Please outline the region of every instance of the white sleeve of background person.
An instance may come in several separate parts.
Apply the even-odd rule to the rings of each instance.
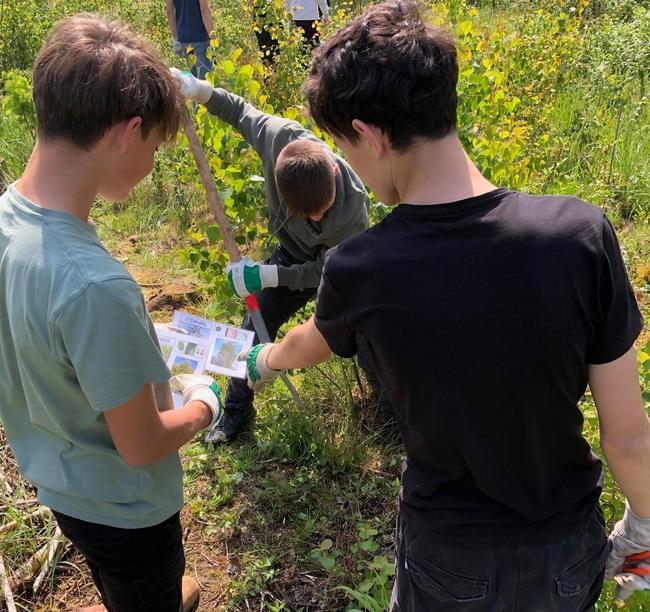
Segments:
[[[327,0],[318,0],[318,5],[319,7],[323,17],[328,17],[329,15],[329,8],[327,2]]]
[[[285,0],[285,7],[288,12],[292,14],[294,21],[308,21],[317,20],[319,17],[317,0]]]

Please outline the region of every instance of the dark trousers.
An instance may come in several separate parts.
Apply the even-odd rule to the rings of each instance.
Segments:
[[[60,529],[85,558],[95,584],[101,595],[102,602],[109,612],[177,612],[182,609],[182,596],[181,583],[185,567],[185,559],[182,541],[182,531],[178,513],[159,524],[151,527],[138,529],[123,529],[83,521],[57,512],[53,512]]]
[[[264,5],[266,1],[257,1],[254,3],[255,27],[255,34],[259,49],[263,56],[263,61],[269,64],[273,63],[279,51],[279,41],[273,37],[268,28],[268,20],[266,10]]]
[[[310,48],[317,46],[320,42],[318,33],[316,27],[316,20],[297,20],[293,22],[303,31],[303,41],[305,45]]]
[[[609,549],[602,509],[598,506],[578,532],[564,539],[549,544],[518,546],[499,545],[489,548],[482,548],[470,543],[465,545],[440,543],[430,534],[410,534],[403,521],[398,525],[397,544],[396,577],[390,607],[390,612],[529,612],[533,611],[554,612],[591,612],[601,592]]]
[[[279,328],[286,322],[315,295],[317,289],[293,290],[283,286],[274,288],[266,288],[257,294],[260,310],[268,329],[271,340],[275,340]],[[381,386],[376,374],[369,342],[362,336],[357,337],[359,363],[366,375],[367,379],[378,398],[381,414],[387,421],[395,417],[392,406]],[[245,381],[237,378],[229,378],[224,411],[230,415],[237,413],[251,412],[254,394]],[[304,263],[289,254],[282,246],[278,245],[267,263],[286,266]],[[242,328],[249,330],[255,330],[248,314],[244,317]],[[254,345],[260,341],[256,333],[254,340]]]

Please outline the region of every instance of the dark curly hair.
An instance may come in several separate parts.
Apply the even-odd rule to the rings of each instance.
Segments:
[[[457,95],[458,63],[454,40],[446,30],[429,26],[422,21],[416,3],[412,0],[399,0],[373,5],[332,35],[316,49],[311,65],[305,91],[311,115],[318,126],[334,135],[356,143],[357,135],[351,124],[355,118],[381,128],[395,150],[405,150],[418,138],[437,139],[455,131],[457,123]]]

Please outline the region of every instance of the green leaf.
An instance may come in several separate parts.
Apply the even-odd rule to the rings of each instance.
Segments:
[[[221,231],[217,225],[212,225],[207,228],[206,232],[208,239],[211,244],[218,244],[221,239]]]
[[[326,539],[322,541],[319,548],[323,551],[329,550],[331,549],[333,545],[333,541],[331,539],[327,538]]]
[[[235,65],[234,64],[231,60],[227,59],[222,62],[221,67],[222,70],[225,75],[226,76],[230,76],[234,73],[235,69]]]

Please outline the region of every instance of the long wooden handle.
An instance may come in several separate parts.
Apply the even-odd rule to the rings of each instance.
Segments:
[[[207,159],[199,141],[191,116],[188,112],[185,119],[184,130],[188,140],[190,149],[195,160],[199,173],[200,178],[215,216],[216,220],[221,232],[224,245],[232,261],[236,262],[241,259],[241,254],[237,245],[231,226],[212,176]]]

